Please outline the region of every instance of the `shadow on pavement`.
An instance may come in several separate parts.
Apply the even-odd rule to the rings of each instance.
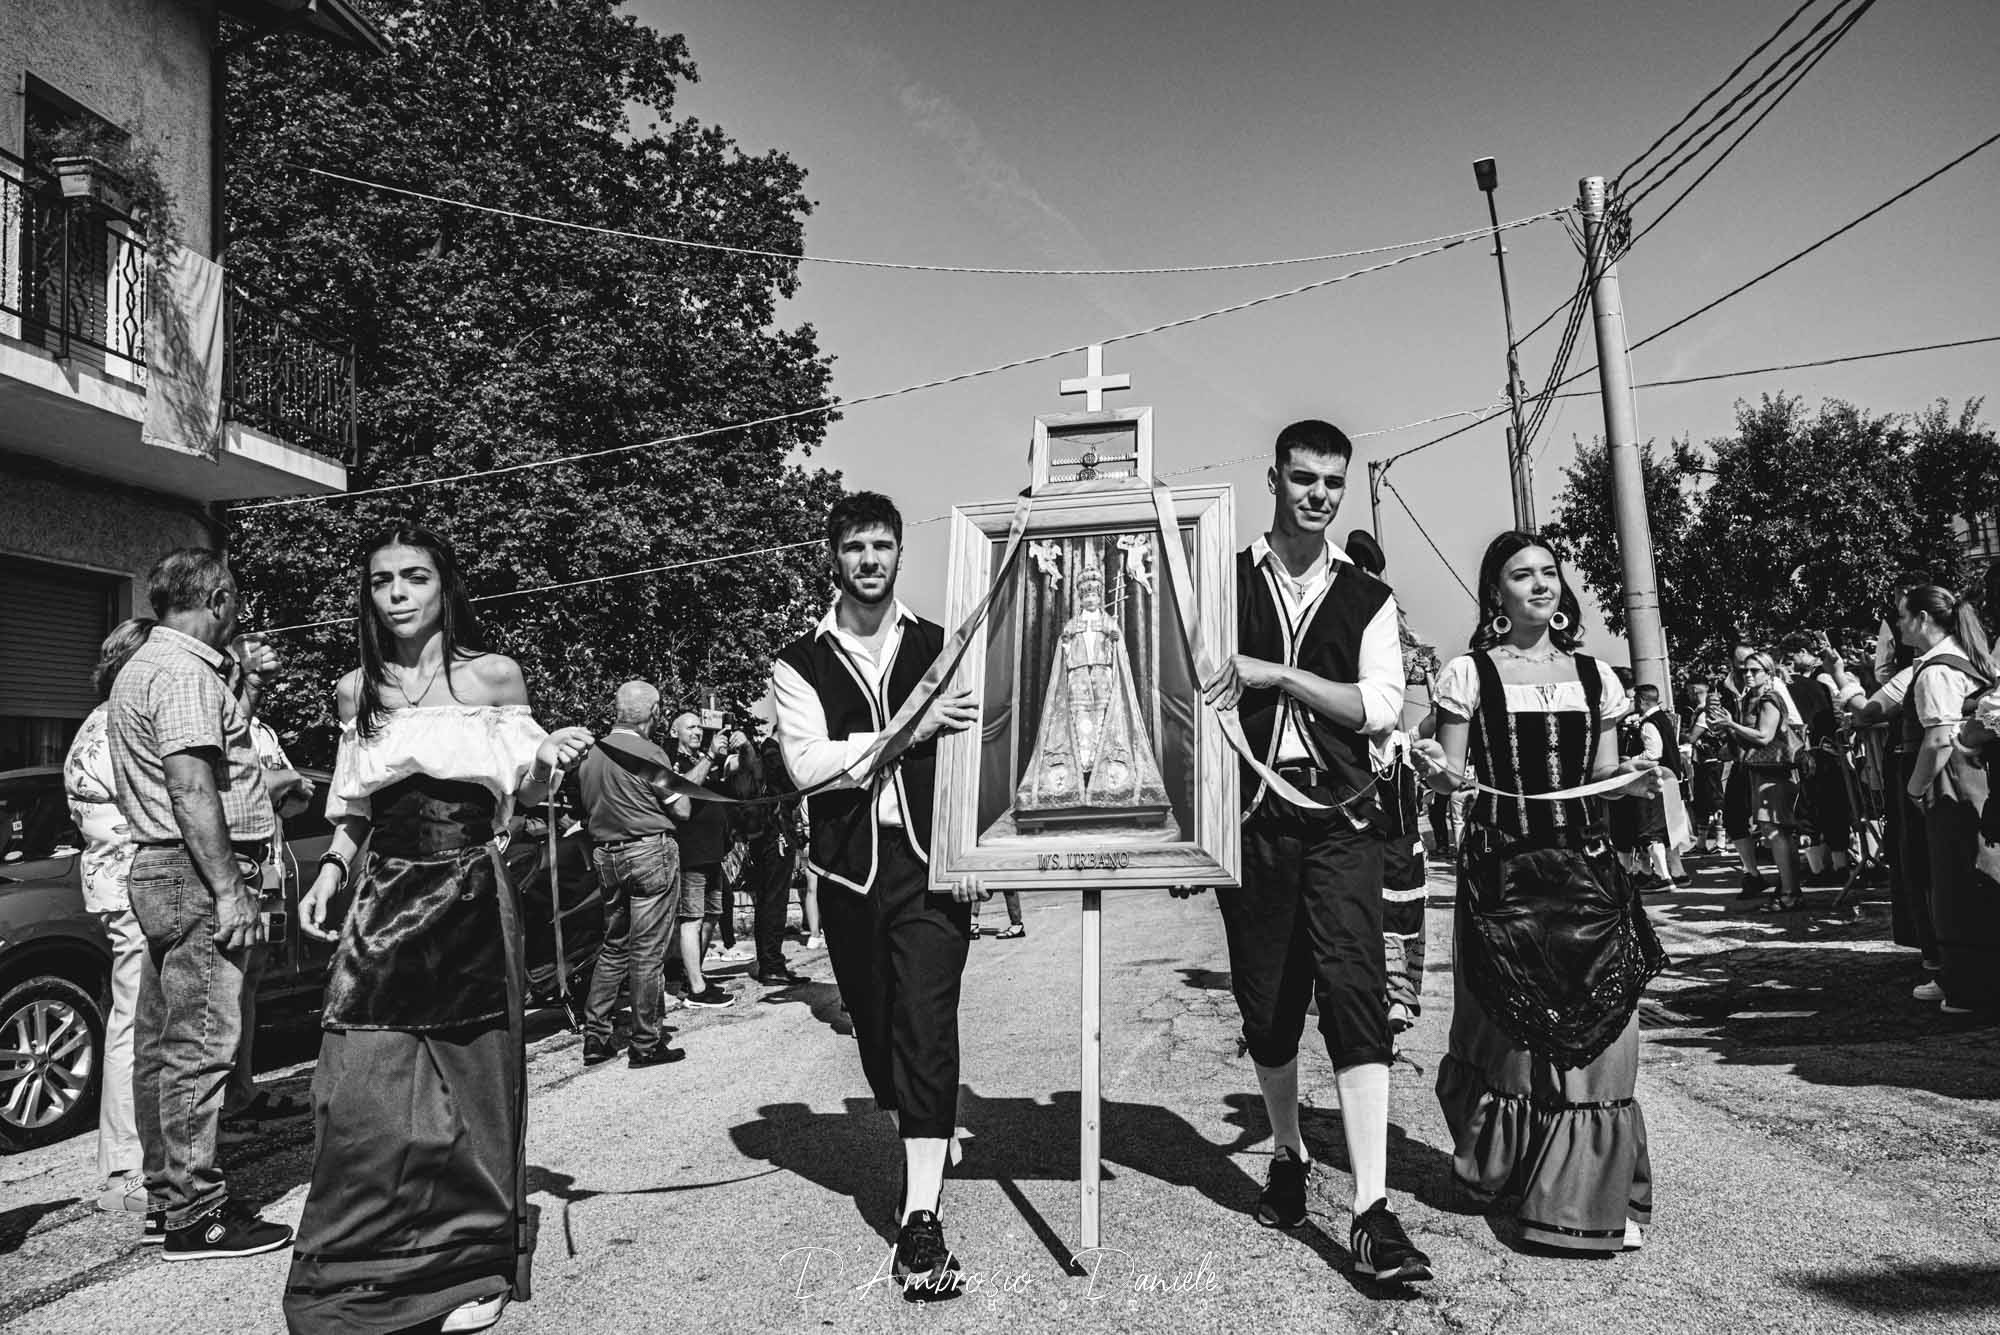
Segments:
[[[810,1180],[830,1192],[853,1199],[864,1222],[889,1244],[896,1238],[902,1162],[892,1118],[876,1110],[871,1099],[849,1099],[844,1112],[823,1114],[798,1103],[765,1105],[756,1120],[732,1126],[730,1135],[740,1152]],[[958,1102],[958,1121],[971,1131],[963,1161],[946,1174],[945,1199],[948,1204],[954,1180],[995,1181],[1052,1258],[1067,1273],[1079,1273],[1072,1246],[1019,1188],[1022,1181],[1077,1181],[1079,1094],[1059,1091],[1047,1100],[985,1098],[963,1087]],[[1105,1181],[1115,1180],[1113,1164],[1175,1186],[1191,1188],[1226,1210],[1248,1214],[1262,1186],[1232,1161],[1233,1153],[1269,1135],[1256,1096],[1232,1096],[1230,1121],[1243,1129],[1231,1145],[1216,1145],[1180,1116],[1156,1105],[1105,1101],[1102,1118]],[[1353,1278],[1351,1253],[1314,1222],[1292,1234],[1368,1297],[1398,1299],[1414,1297],[1408,1290]],[[1412,1175],[1435,1174],[1443,1157],[1394,1130],[1391,1139],[1391,1183],[1404,1188]],[[1309,1110],[1303,1129],[1313,1154],[1324,1150],[1329,1163],[1346,1163],[1337,1128],[1328,1135],[1328,1115]]]
[[[2000,1265],[1941,1265],[1847,1270],[1825,1273],[1785,1275],[1782,1280],[1791,1285],[1859,1311],[1885,1316],[1904,1317],[2000,1309]]]
[[[1649,1041],[1660,1046],[1713,1048],[1727,1064],[1788,1066],[1802,1080],[1825,1085],[1912,1088],[1963,1100],[2000,1098],[2000,1047],[1994,1043],[1996,1016],[1950,1016],[1910,996],[1911,986],[1925,978],[1912,954],[1851,949],[1838,938],[1819,945],[1824,929],[1801,926],[1780,936],[1760,935],[1758,942],[1678,961],[1654,985],[1641,1016],[1649,1029],[1685,1030],[1672,1036],[1655,1033]]]
[[[48,1215],[77,1204],[81,1197],[70,1196],[63,1199],[26,1205],[0,1213],[0,1256],[16,1252],[32,1231],[35,1224]]]

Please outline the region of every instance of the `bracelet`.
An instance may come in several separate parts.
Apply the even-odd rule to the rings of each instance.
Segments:
[[[351,865],[346,857],[330,849],[321,855],[318,861],[321,866],[332,864],[339,868],[341,875],[341,887],[345,886],[351,878]]]

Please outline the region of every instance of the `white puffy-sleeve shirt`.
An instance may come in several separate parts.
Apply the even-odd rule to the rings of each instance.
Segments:
[[[1581,680],[1541,684],[1504,683],[1509,712],[1587,712],[1588,704]],[[1444,666],[1433,690],[1436,707],[1469,721],[1478,709],[1481,697],[1479,675],[1471,654],[1455,657]],[[1629,697],[1610,666],[1594,659],[1601,681],[1600,701],[1601,725],[1610,726],[1622,719],[1631,709]]]
[[[387,712],[373,735],[364,737],[353,722],[343,724],[326,811],[329,819],[369,815],[371,794],[416,775],[483,784],[499,799],[494,821],[497,834],[512,816],[513,799],[546,734],[526,705],[446,705],[405,707]]]

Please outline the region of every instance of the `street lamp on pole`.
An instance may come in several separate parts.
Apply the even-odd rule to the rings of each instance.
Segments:
[[[1493,230],[1494,254],[1498,268],[1507,340],[1507,388],[1512,424],[1507,434],[1508,468],[1516,529],[1527,532],[1536,532],[1531,466],[1527,451],[1522,412],[1522,387],[1505,260],[1505,247],[1501,240],[1495,191],[1498,183],[1497,162],[1493,157],[1477,159],[1473,164],[1477,186],[1485,194]]]

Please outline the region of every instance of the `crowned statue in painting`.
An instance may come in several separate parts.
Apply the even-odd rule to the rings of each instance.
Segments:
[[[1017,829],[1112,824],[1158,816],[1169,808],[1168,798],[1141,708],[1130,655],[1116,615],[1107,610],[1105,580],[1092,548],[1086,547],[1086,559],[1074,580],[1074,606],[1057,639],[1034,748],[1016,790],[1013,819]]]

